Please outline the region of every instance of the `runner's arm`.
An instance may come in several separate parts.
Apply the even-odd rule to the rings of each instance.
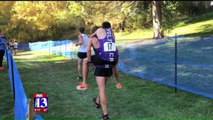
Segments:
[[[97,36],[98,30],[99,32],[101,28],[98,28],[94,33],[89,36],[90,38],[95,37]]]
[[[79,41],[76,45],[76,46],[80,45],[84,43],[83,38],[80,34],[79,37],[78,35]]]
[[[92,42],[92,38],[89,38],[87,50],[87,56],[88,62],[91,62],[91,52]]]

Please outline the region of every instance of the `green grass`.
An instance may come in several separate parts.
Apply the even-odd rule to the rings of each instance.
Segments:
[[[98,120],[102,111],[95,108],[92,102],[92,98],[97,95],[98,91],[95,78],[90,71],[88,81],[89,89],[85,91],[77,91],[75,87],[78,81],[76,80],[77,74],[76,66],[77,61],[75,60],[56,55],[52,55],[44,52],[27,51],[19,53],[15,58],[27,97],[32,98],[33,93],[44,92],[48,94],[49,98],[49,113],[42,113],[43,118],[46,120],[53,120],[57,119],[64,120]],[[213,100],[208,98],[183,91],[178,90],[178,94],[174,92],[174,88],[150,81],[145,80],[131,75],[120,72],[120,78],[123,88],[119,90],[115,87],[115,82],[111,78],[108,82],[107,87],[108,105],[109,113],[113,120],[213,120]],[[1,92],[2,94],[0,98],[1,102],[0,114],[2,119],[7,119],[13,114],[12,109],[13,100],[9,83],[9,81],[6,75],[7,71],[0,71],[1,78]],[[10,99],[6,101],[5,99]]]
[[[213,35],[213,12],[205,14],[204,15],[198,16],[191,18],[183,20],[179,22],[178,23],[176,27],[170,32],[172,33],[169,33],[170,36],[174,35],[176,32],[178,35],[191,36],[198,36]]]
[[[6,69],[2,71],[1,69],[0,72],[0,89],[1,87],[0,94],[0,120],[3,118],[9,118],[13,119],[13,108],[14,104],[13,99],[13,95],[12,90],[10,85],[10,81],[7,72],[8,74],[7,68],[6,68]],[[6,67],[6,63],[5,60],[3,65]]]
[[[116,39],[131,39],[146,38],[151,38],[149,37],[153,35],[152,30],[153,29],[148,29],[146,30],[136,30],[133,32],[128,31],[126,32],[121,32],[115,33]]]
[[[165,33],[166,36],[174,36],[176,32],[178,34],[176,35],[191,36],[212,36],[213,34],[213,12],[210,12],[202,15],[189,18],[186,18],[181,20],[177,20],[176,24],[175,24],[173,29],[168,33]],[[152,27],[151,29],[143,30],[136,30],[132,32],[121,32],[115,33],[116,39],[129,39],[146,38],[152,38],[153,36],[153,32]],[[133,40],[131,41],[135,41],[137,40]],[[123,42],[125,42],[124,40]]]

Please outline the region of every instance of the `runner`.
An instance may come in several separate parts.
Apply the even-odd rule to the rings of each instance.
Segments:
[[[86,83],[88,72],[88,60],[89,59],[85,58],[83,60],[83,65],[82,69],[83,68],[82,72],[83,76],[81,77],[83,77],[83,81],[78,83],[77,88],[79,90],[86,90],[83,88],[85,87],[81,85],[85,82]],[[115,78],[116,82],[116,86],[119,90],[120,89],[122,88],[122,84],[120,82],[119,78],[119,74],[117,66],[118,62],[117,62],[115,66],[113,66],[113,71]],[[98,42],[100,41],[97,41],[97,38],[96,35],[92,42],[92,44],[95,44],[92,46],[97,46],[95,45],[100,43],[96,43],[96,41]],[[95,33],[95,31],[99,28],[98,26],[94,26],[91,30],[91,33]]]
[[[79,40],[77,44],[76,45],[76,46],[80,46],[78,50],[78,55],[77,53],[78,59],[78,67],[77,65],[78,73],[78,78],[76,79],[82,80],[82,63],[83,59],[87,57],[87,51],[88,41],[88,37],[85,33],[84,35],[85,29],[84,27],[80,27],[78,32],[78,36]],[[88,88],[88,84],[84,83],[83,82],[84,89],[87,89]]]
[[[107,80],[107,78],[111,76],[112,74],[112,67],[115,66],[118,60],[118,52],[116,49],[114,35],[111,28],[111,24],[108,22],[103,22],[102,24],[102,28],[100,28],[94,33],[96,34],[92,34],[91,38],[89,38],[88,50],[87,54],[88,62],[90,62],[90,61],[95,65],[95,69],[94,74],[96,77],[96,81],[98,85],[99,91],[98,97],[93,99],[95,101],[96,105],[101,105],[103,114],[102,115],[102,119],[105,120],[109,119],[107,108],[107,100],[105,92],[105,88]],[[95,55],[91,56],[91,49],[92,45],[95,52]],[[97,101],[101,101],[100,102],[96,102],[96,100],[97,98]],[[97,38],[93,37],[97,35]]]
[[[18,44],[16,40],[15,40],[13,44],[14,50],[14,55],[16,55],[18,50]]]

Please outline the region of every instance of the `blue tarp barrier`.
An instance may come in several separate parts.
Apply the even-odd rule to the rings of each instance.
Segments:
[[[210,37],[188,37],[178,36],[177,39],[178,44],[177,45],[177,87],[175,84],[175,65],[174,52],[175,54],[174,43],[174,37],[168,37],[160,41],[156,40],[142,41],[139,43],[132,45],[128,45],[120,47],[120,59],[118,67],[122,71],[145,79],[154,81],[178,88],[187,91],[202,95],[208,97],[213,98],[213,53],[213,37],[209,36]]]
[[[38,114],[35,116],[35,120],[43,120],[42,116]]]
[[[173,36],[171,37],[167,37],[163,39],[153,40],[143,40],[138,43],[119,46],[120,58],[118,66],[119,70],[124,72],[130,74],[137,76],[141,78],[158,82],[184,90],[205,96],[213,98],[213,50],[213,36],[197,37],[191,37],[177,36],[177,81],[177,85],[175,85],[174,77],[175,71],[175,61],[174,57],[175,53],[175,48],[174,43],[175,37]],[[62,41],[50,41],[30,43],[26,45],[20,45],[26,47],[22,49],[30,48],[26,50],[43,50],[52,53],[65,56],[71,58],[77,58],[77,48],[74,44],[75,41],[69,40],[64,40]]]
[[[77,41],[69,40],[65,40],[61,41],[45,41],[41,42],[27,43],[20,43],[19,45],[19,49],[24,50],[39,50],[44,51],[55,54],[65,56],[71,58],[77,58],[77,55],[76,57],[78,47],[77,46],[76,48],[74,43]]]
[[[24,88],[22,84],[22,81],[21,81],[19,73],[17,68],[15,62],[13,62],[14,73],[15,83],[15,120],[22,120],[27,118],[26,114],[27,112],[27,98],[25,93]]]
[[[11,51],[7,48],[5,56],[7,62],[8,68],[8,73],[10,81],[12,92],[13,90],[14,98],[14,119],[17,120],[26,120],[27,118],[26,114],[27,112],[27,98],[25,93],[24,88],[22,84],[18,70],[16,66],[16,64],[13,58]]]

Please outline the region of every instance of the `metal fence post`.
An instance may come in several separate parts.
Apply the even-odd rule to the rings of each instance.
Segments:
[[[177,93],[177,34],[175,34],[175,93]]]

